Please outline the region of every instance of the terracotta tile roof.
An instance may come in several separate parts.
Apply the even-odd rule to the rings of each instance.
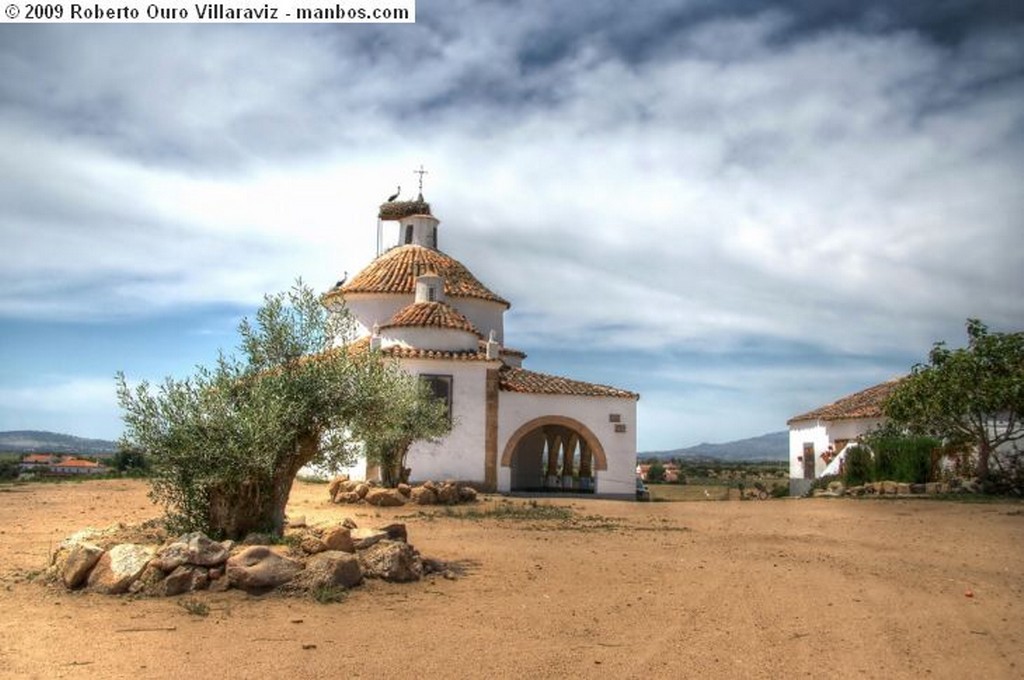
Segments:
[[[505,391],[522,393],[624,398],[638,399],[640,395],[636,393],[608,386],[574,380],[562,377],[545,374],[524,369],[505,366],[500,370],[499,379],[499,388]]]
[[[788,420],[787,424],[803,420],[837,420],[867,418],[877,418],[882,416],[882,406],[885,400],[896,386],[904,379],[897,378],[868,388],[842,398],[832,403],[793,417]]]
[[[382,329],[396,327],[425,327],[457,330],[469,332],[480,337],[480,333],[466,317],[450,306],[442,302],[422,302],[409,305],[400,310],[386,323],[379,327]]]
[[[332,289],[324,296],[326,300],[344,293],[414,293],[416,277],[431,271],[445,278],[445,295],[452,297],[476,298],[496,302],[509,307],[510,303],[488,289],[470,273],[466,267],[453,258],[439,251],[414,244],[407,244],[390,249],[379,257],[352,279],[339,288]]]
[[[100,463],[74,458],[67,458],[57,463],[53,463],[55,467],[68,467],[91,468],[101,467]]]
[[[437,359],[467,361],[487,361],[485,351],[453,351],[420,349],[395,346],[390,347],[382,348],[381,352],[384,356],[403,359]],[[370,337],[365,337],[348,344],[349,352],[358,353],[369,351]]]
[[[524,359],[527,357],[526,353],[520,350],[509,347],[503,347],[500,352],[500,354],[505,355],[515,356]]]

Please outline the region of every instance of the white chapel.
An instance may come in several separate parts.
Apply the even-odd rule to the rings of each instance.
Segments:
[[[352,349],[374,349],[400,362],[404,369],[426,381],[438,397],[446,400],[454,427],[442,441],[414,443],[407,458],[413,481],[452,479],[472,484],[483,491],[589,493],[605,497],[635,497],[636,406],[639,395],[630,391],[531,371],[521,367],[526,354],[505,344],[504,314],[512,305],[484,285],[464,265],[438,248],[439,222],[421,193],[415,200],[382,203],[378,217],[378,255],[364,270],[325,293],[324,302],[329,306],[345,303],[357,323],[358,334]],[[382,225],[391,231],[397,222],[397,243],[385,248]],[[349,472],[366,475],[366,466]]]

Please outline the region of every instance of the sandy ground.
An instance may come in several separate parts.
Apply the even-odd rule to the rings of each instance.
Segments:
[[[841,499],[633,504],[623,502],[564,500],[577,514],[576,523],[460,519],[406,509],[356,509],[328,504],[326,486],[297,483],[288,512],[314,521],[353,517],[362,525],[405,520],[411,541],[423,554],[459,563],[465,574],[457,580],[434,579],[403,585],[373,582],[351,593],[344,602],[324,605],[310,600],[229,593],[197,595],[212,610],[206,618],[189,614],[176,599],[134,599],[57,591],[29,578],[46,564],[51,547],[64,536],[86,526],[139,521],[158,515],[139,481],[94,481],[74,484],[36,484],[0,488],[0,676],[13,678],[330,677],[751,677],[1024,678],[1024,505]]]

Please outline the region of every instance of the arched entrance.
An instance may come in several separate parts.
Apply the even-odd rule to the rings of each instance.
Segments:
[[[501,466],[510,468],[510,491],[570,493],[592,493],[596,490],[598,471],[607,469],[607,461],[601,443],[591,430],[580,422],[564,416],[545,416],[531,421],[518,428],[507,442],[501,461]]]

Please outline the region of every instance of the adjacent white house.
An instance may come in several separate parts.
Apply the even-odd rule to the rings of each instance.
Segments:
[[[327,306],[345,304],[358,323],[358,338],[350,345],[355,349],[378,350],[429,384],[437,397],[446,401],[454,424],[451,433],[441,441],[414,443],[407,460],[414,481],[452,479],[471,483],[483,490],[504,492],[544,490],[635,498],[636,406],[639,395],[627,390],[531,371],[521,367],[526,354],[505,344],[504,314],[512,305],[484,285],[464,265],[438,248],[438,222],[421,193],[415,201],[391,201],[381,205],[378,217],[378,256],[352,279],[341,281],[323,296]],[[385,250],[381,235],[384,222],[397,222],[397,243]],[[358,477],[369,472],[364,464],[351,471]]]
[[[790,487],[793,494],[804,493],[815,478],[821,475],[832,458],[840,454],[846,446],[885,422],[881,405],[902,379],[897,378],[865,389],[813,410],[788,419],[789,435]]]

